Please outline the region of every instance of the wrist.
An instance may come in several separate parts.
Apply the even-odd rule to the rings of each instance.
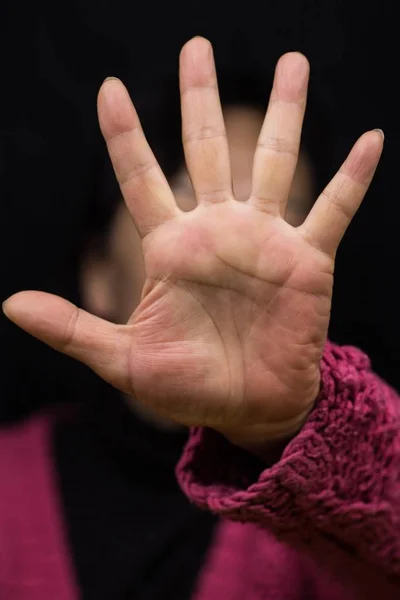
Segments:
[[[241,429],[231,430],[233,429],[225,430],[219,429],[219,432],[233,444],[241,448],[254,454],[269,463],[278,461],[287,444],[300,432],[314,406],[314,403],[300,414],[284,423],[266,424],[257,424]]]

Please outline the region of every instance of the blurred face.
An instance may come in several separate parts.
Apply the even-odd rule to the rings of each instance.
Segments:
[[[84,303],[87,309],[98,315],[120,323],[126,323],[140,299],[144,276],[139,235],[125,206],[122,201],[112,225],[107,252],[103,258],[90,252],[83,260],[81,283]],[[235,197],[240,201],[247,200],[251,192],[252,164],[257,141],[263,120],[263,114],[256,109],[243,107],[232,107],[225,111],[226,130],[230,149],[232,174]],[[313,199],[313,180],[311,166],[307,157],[301,152],[289,200],[286,220],[295,226],[301,224],[309,210]],[[194,195],[186,169],[183,165],[181,170],[170,183],[175,195],[177,203],[182,210],[191,211],[196,204]]]

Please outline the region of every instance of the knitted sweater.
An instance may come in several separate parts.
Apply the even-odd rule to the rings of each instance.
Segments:
[[[358,350],[327,345],[321,367],[322,383],[319,398],[303,429],[287,446],[279,461],[267,467],[254,457],[230,444],[221,436],[210,430],[195,428],[176,470],[184,492],[197,504],[223,517],[198,582],[194,600],[323,600],[394,599],[400,596],[400,400],[396,393],[371,372],[368,359]],[[43,415],[0,433],[0,597],[9,600],[76,600],[80,597],[66,535],[51,448],[52,420]]]

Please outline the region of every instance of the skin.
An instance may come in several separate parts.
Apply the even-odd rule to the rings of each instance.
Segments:
[[[81,291],[83,306],[92,313],[118,323],[127,323],[134,307],[138,306],[145,279],[144,266],[141,251],[141,240],[125,203],[121,201],[111,225],[109,236],[102,248],[102,252],[88,250],[83,257],[81,272]],[[251,193],[253,158],[263,121],[264,115],[259,109],[244,105],[224,107],[224,119],[229,148],[233,187],[236,199],[245,202]],[[294,226],[300,226],[310,209],[313,198],[314,184],[312,169],[308,156],[301,151],[292,184],[285,219]],[[184,163],[170,183],[176,202],[180,209],[187,212],[196,208],[196,197]],[[148,406],[138,403],[131,397],[131,406],[142,418],[158,427],[170,429],[177,426],[170,421],[160,418]]]
[[[314,404],[320,385],[320,364],[329,322],[335,255],[339,242],[362,200],[374,174],[383,146],[383,135],[375,130],[360,137],[341,168],[316,202],[303,224],[295,228],[283,219],[297,161],[310,67],[305,57],[295,52],[284,55],[278,63],[270,101],[254,157],[252,186],[249,198],[239,203],[233,195],[229,151],[217,90],[215,70],[210,43],[197,37],[184,46],[180,60],[180,77],[185,155],[198,206],[190,212],[181,211],[144,138],[136,113],[120,80],[107,80],[100,90],[98,102],[99,121],[124,198],[141,238],[146,278],[140,303],[123,326],[94,316],[55,296],[37,292],[22,292],[8,299],[3,308],[8,317],[31,334],[88,365],[107,381],[164,417],[185,425],[211,426],[239,446],[261,452],[266,443],[296,433]]]
[[[82,262],[80,284],[83,306],[92,313],[119,323],[127,323],[132,311],[139,303],[145,279],[144,267],[141,249],[141,240],[125,203],[121,201],[111,225],[109,235],[100,252],[89,247],[84,256]],[[260,110],[247,106],[230,106],[224,110],[225,127],[229,146],[233,186],[236,198],[240,201],[246,201],[251,192],[253,158],[264,117]],[[307,155],[301,151],[290,193],[285,219],[294,226],[300,225],[310,210],[314,195],[314,182],[312,168]],[[196,208],[196,199],[189,175],[183,164],[170,183],[178,206],[183,211],[187,212]]]

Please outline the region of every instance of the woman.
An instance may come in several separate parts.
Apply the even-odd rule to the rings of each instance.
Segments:
[[[185,158],[199,207],[186,213],[180,210],[142,134],[138,118],[120,81],[106,81],[99,94],[99,119],[120,186],[141,238],[146,280],[139,306],[124,326],[111,323],[78,309],[62,299],[35,292],[23,292],[7,300],[3,309],[10,319],[40,339],[88,365],[104,379],[164,419],[195,428],[177,469],[182,488],[196,503],[232,520],[223,525],[199,581],[197,598],[352,598],[397,597],[400,553],[398,458],[399,454],[398,397],[370,371],[367,359],[355,349],[341,349],[326,343],[336,249],[371,180],[382,150],[383,136],[379,130],[363,135],[300,227],[293,227],[283,220],[296,166],[308,79],[308,63],[299,53],[286,54],[278,63],[270,103],[255,155],[250,199],[237,203],[232,194],[229,157],[210,44],[198,37],[186,45],[181,56],[181,91]],[[54,559],[52,597],[75,598],[69,563]],[[20,446],[12,434],[3,437],[1,454],[9,464],[30,436],[40,436],[32,425]],[[54,516],[49,488],[41,503]]]

